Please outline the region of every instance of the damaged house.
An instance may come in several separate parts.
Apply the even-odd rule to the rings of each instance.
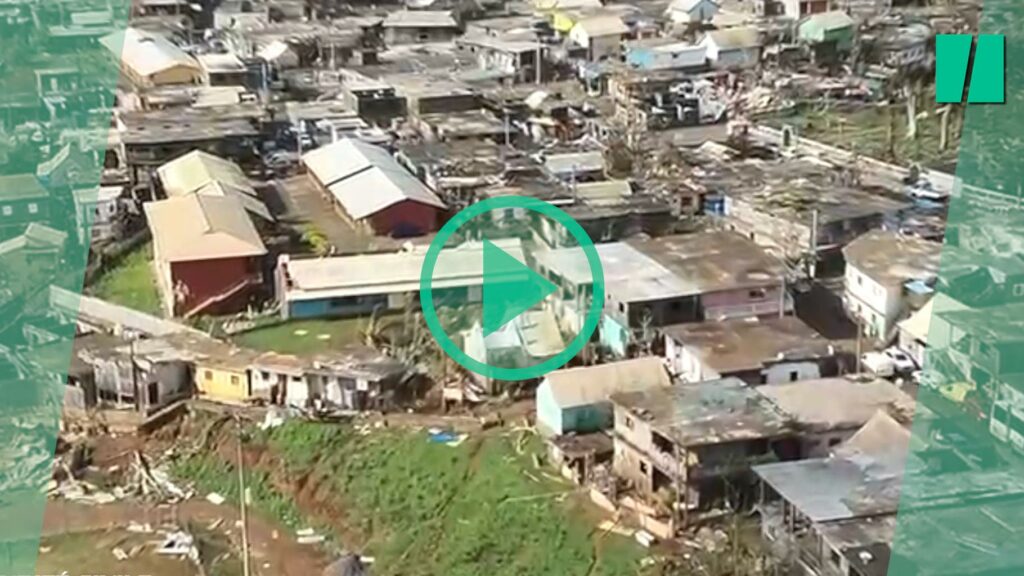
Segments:
[[[668,528],[669,535],[695,521],[701,512],[725,503],[740,504],[746,500],[752,487],[750,466],[761,462],[797,457],[797,451],[788,417],[761,395],[737,378],[724,379],[611,395],[611,401],[614,406],[614,469],[617,476],[625,481]]]

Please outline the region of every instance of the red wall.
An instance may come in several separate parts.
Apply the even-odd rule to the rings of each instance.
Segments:
[[[370,216],[370,224],[376,234],[398,237],[406,237],[422,235],[435,230],[440,210],[436,207],[410,200],[405,200]]]
[[[212,297],[226,292],[247,276],[258,274],[260,270],[258,258],[231,258],[225,259],[206,260],[171,263],[172,280],[176,286],[180,280],[189,288],[189,296],[185,303],[176,305],[176,313],[181,314],[190,310],[195,306]],[[230,301],[222,303],[209,311],[219,313],[239,312],[245,308],[248,292],[244,292]]]

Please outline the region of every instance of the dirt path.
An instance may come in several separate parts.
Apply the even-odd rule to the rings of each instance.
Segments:
[[[223,520],[217,530],[226,531],[234,544],[240,548],[241,534],[236,524],[239,517],[237,509],[229,505],[218,506],[203,500],[191,500],[180,504],[154,507],[133,503],[122,502],[99,506],[93,506],[64,501],[48,501],[43,527],[43,536],[56,536],[64,533],[103,530],[126,526],[132,522],[156,526],[163,522],[185,523],[189,521],[208,526],[219,519]],[[307,576],[320,574],[330,560],[328,554],[313,546],[297,544],[290,530],[250,513],[248,530],[254,574],[266,576]]]

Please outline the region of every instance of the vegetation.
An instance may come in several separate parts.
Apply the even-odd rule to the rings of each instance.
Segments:
[[[382,431],[362,436],[347,428],[309,423],[291,422],[269,434],[268,443],[292,473],[317,478],[345,511],[346,521],[366,537],[366,553],[376,557],[375,574],[411,576],[437,574],[456,576],[502,575],[620,575],[637,574],[642,551],[634,544],[615,535],[595,534],[594,521],[587,517],[587,505],[571,492],[573,488],[544,470],[534,468],[532,457],[541,450],[540,442],[531,436],[485,434],[469,439],[456,447],[431,442],[420,432]]]
[[[93,294],[102,299],[134,309],[156,315],[162,315],[161,303],[150,259],[151,249],[150,245],[146,244],[124,255],[119,262],[99,277],[89,290]]]
[[[100,532],[83,532],[43,538],[40,543],[40,551],[35,572],[39,574],[66,574],[70,576],[82,576],[92,574],[148,574],[166,576],[194,576],[199,572],[193,563],[169,556],[154,554],[149,544],[153,536],[136,534],[118,530]],[[142,550],[132,557],[122,561],[117,559],[110,550],[118,546],[127,553],[137,546],[145,546]],[[220,576],[236,576],[231,572],[220,570],[211,573]]]
[[[905,106],[901,105],[885,106],[866,106],[851,110],[826,106],[805,106],[794,116],[785,116],[768,119],[768,123],[780,128],[785,125],[792,125],[798,134],[828,144],[845,148],[868,157],[905,164],[916,162],[931,168],[947,166],[957,160],[959,145],[959,116],[955,115],[948,120],[948,141],[944,150],[940,146],[942,122],[941,116],[933,107],[925,110],[917,110],[916,135],[910,138]]]
[[[258,350],[300,355],[321,353],[331,350],[364,343],[363,332],[368,320],[361,318],[294,320],[257,328],[236,334],[233,338],[237,344]]]

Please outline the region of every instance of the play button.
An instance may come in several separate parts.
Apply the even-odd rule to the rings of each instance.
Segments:
[[[500,329],[513,319],[532,308],[558,289],[556,285],[495,245],[492,241],[485,238],[483,242],[483,278],[482,299],[483,333],[486,338]]]
[[[563,211],[541,200],[514,196],[505,196],[479,201],[455,215],[442,227],[426,252],[420,275],[420,303],[426,324],[443,351],[465,368],[493,380],[519,380],[536,378],[569,362],[584,349],[598,326],[604,302],[603,275],[596,250],[583,228]],[[573,253],[581,261],[568,264],[575,271],[570,282],[540,267],[538,253],[552,249],[552,237],[559,247],[576,246],[582,249]]]

